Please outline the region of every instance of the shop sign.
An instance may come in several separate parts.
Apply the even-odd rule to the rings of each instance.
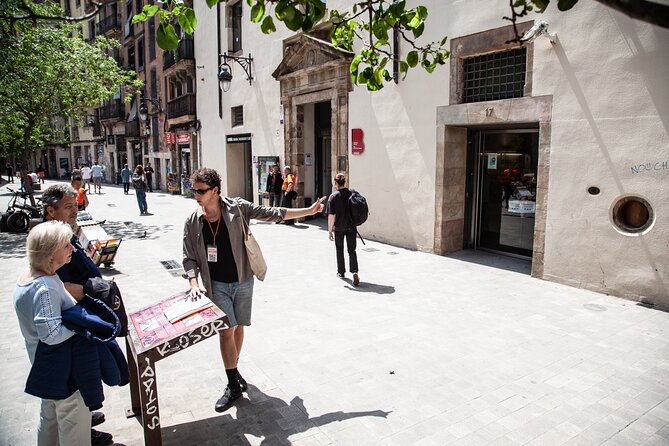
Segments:
[[[250,142],[252,141],[250,132],[247,134],[230,135],[226,136],[226,143],[235,143]]]
[[[186,133],[181,133],[177,135],[177,143],[182,144],[186,144],[190,143],[190,134]]]
[[[362,154],[365,148],[364,143],[364,134],[363,130],[355,127],[352,131],[352,154]]]
[[[114,145],[115,143],[115,135],[111,134],[113,135],[107,135],[107,144],[110,145]]]
[[[166,132],[165,135],[165,140],[166,144],[175,144],[176,142],[176,137],[175,133],[171,132]]]
[[[508,200],[508,213],[527,214],[531,214],[535,213],[536,207],[536,202],[529,200]]]

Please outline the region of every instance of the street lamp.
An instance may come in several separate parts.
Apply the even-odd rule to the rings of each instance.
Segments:
[[[145,123],[147,122],[149,116],[153,116],[164,111],[161,107],[160,98],[141,98],[139,108],[139,116],[141,121]]]
[[[231,68],[227,61],[230,60],[237,62],[241,66],[245,73],[250,85],[254,79],[251,67],[253,60],[250,53],[248,57],[227,55],[227,53],[219,54],[219,71],[218,76],[220,89],[224,92],[229,91],[232,78]],[[221,64],[221,58],[223,62]]]

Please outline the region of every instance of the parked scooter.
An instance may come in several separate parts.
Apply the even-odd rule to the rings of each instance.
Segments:
[[[36,206],[32,206],[28,201],[29,197],[28,193],[7,188],[7,190],[11,191],[14,195],[8,204],[7,209],[0,220],[0,230],[4,231],[20,233],[25,232],[29,229],[31,218],[41,218],[41,200],[37,200]]]

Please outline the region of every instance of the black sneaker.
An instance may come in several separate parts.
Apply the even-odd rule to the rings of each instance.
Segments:
[[[91,446],[105,446],[113,444],[113,437],[111,434],[94,430],[95,429],[91,429]]]
[[[236,391],[232,391],[227,385],[224,394],[217,401],[215,405],[215,412],[223,412],[232,406],[233,402],[241,397],[242,393],[241,389]]]
[[[343,278],[341,279],[345,278],[345,274],[341,273],[338,272],[337,275],[338,278]]]
[[[95,411],[91,413],[91,426],[94,427],[101,424],[105,422],[105,415],[101,412]]]
[[[240,387],[242,392],[247,392],[248,388],[248,385],[246,381],[241,375],[238,371],[237,373],[237,376]]]

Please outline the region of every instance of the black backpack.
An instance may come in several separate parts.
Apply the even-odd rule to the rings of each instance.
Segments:
[[[369,214],[367,202],[365,198],[358,192],[354,190],[350,190],[351,194],[348,200],[349,210],[351,222],[354,226],[359,226],[363,224],[367,219]]]

